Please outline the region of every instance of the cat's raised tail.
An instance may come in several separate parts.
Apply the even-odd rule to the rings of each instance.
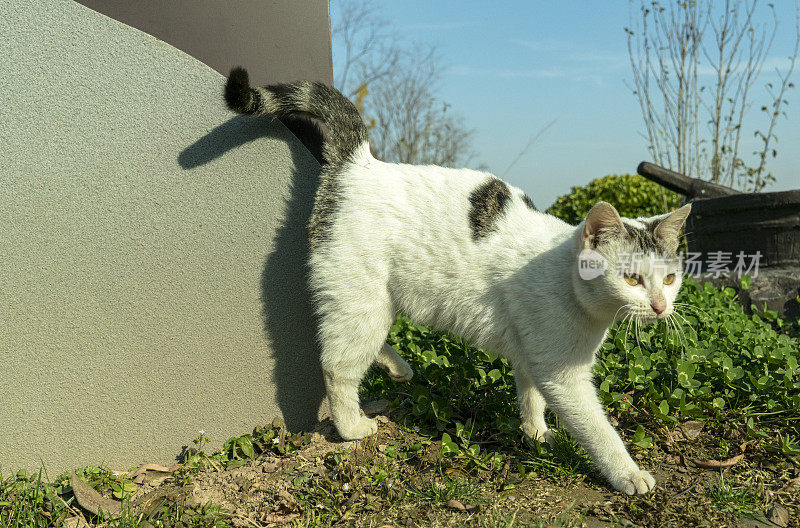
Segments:
[[[359,147],[368,141],[368,132],[360,115],[354,105],[339,91],[320,82],[302,81],[284,84],[277,84],[254,88],[250,86],[248,73],[244,68],[236,67],[231,70],[225,88],[225,100],[229,108],[238,113],[254,115],[271,115],[279,118],[296,115],[306,115],[322,121],[331,133],[322,149],[326,164],[337,166],[352,159]]]

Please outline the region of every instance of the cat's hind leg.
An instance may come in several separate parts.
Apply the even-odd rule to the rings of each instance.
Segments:
[[[387,372],[387,373],[395,382],[405,382],[411,380],[413,376],[413,371],[406,361],[387,343],[384,343],[375,361],[377,365]]]
[[[535,385],[532,379],[527,373],[525,368],[515,368],[515,379],[518,399],[520,406],[520,413],[523,431],[527,437],[534,439],[540,442],[552,443],[552,433],[546,423],[544,418],[546,406],[545,399]]]
[[[394,313],[387,294],[363,295],[364,291],[360,290],[361,295],[354,295],[352,290],[339,292],[335,295],[327,295],[320,300],[320,320],[321,364],[333,421],[341,437],[346,440],[360,439],[377,432],[377,421],[361,415],[358,391],[363,376],[378,356],[394,317]]]

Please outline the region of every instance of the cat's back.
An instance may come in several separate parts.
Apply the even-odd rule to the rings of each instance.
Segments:
[[[370,157],[360,163],[351,165],[342,176],[341,185],[343,204],[341,219],[350,223],[349,235],[361,239],[375,239],[372,243],[388,246],[407,253],[412,245],[415,253],[438,254],[445,258],[469,258],[492,251],[510,251],[535,254],[551,246],[555,238],[561,238],[573,228],[560,220],[538,211],[525,193],[488,173],[469,169],[456,169],[444,167],[385,163]]]

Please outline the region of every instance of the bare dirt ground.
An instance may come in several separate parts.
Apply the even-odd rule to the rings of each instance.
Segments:
[[[751,444],[730,468],[702,469],[692,461],[720,452],[720,445],[736,445],[740,431],[729,428],[727,441],[714,431],[676,429],[649,451],[635,450],[633,455],[658,478],[655,491],[643,497],[629,497],[614,491],[584,463],[572,468],[541,465],[530,468],[512,454],[506,458],[501,471],[480,469],[457,457],[442,457],[440,445],[400,424],[380,403],[376,417],[381,424],[378,435],[358,442],[341,442],[329,421],[323,422],[311,433],[288,435],[277,421],[273,426],[277,433],[269,445],[257,446],[257,457],[223,465],[210,460],[193,468],[183,467],[171,474],[148,473],[132,500],[149,494],[164,497],[167,503],[177,501],[186,513],[164,523],[156,507],[142,514],[143,526],[190,526],[194,525],[252,527],[270,526],[445,527],[470,526],[577,526],[754,527],[799,526],[800,470]]]

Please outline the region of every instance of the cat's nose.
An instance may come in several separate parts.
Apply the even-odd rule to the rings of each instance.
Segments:
[[[651,306],[653,310],[656,314],[660,314],[664,312],[666,308],[666,304],[654,303]]]

